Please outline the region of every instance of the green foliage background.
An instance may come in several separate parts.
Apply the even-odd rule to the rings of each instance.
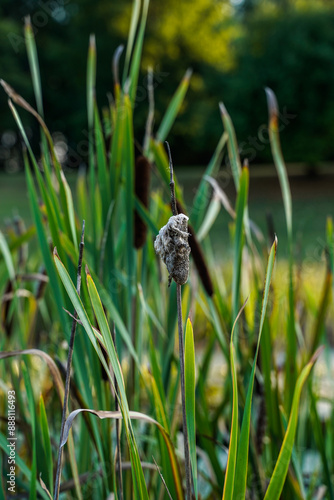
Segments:
[[[313,165],[319,162],[333,159],[334,111],[334,33],[332,28],[334,20],[334,3],[318,0],[314,2],[281,0],[230,2],[226,0],[169,0],[165,2],[151,2],[136,104],[136,137],[143,137],[147,106],[146,69],[152,65],[156,75],[156,130],[162,113],[185,71],[190,66],[194,71],[188,96],[174,129],[171,144],[181,163],[190,164],[207,162],[220,136],[220,120],[216,99],[222,99],[230,111],[244,156],[256,163],[270,161],[269,143],[260,132],[267,119],[263,86],[269,86],[274,89],[283,110],[294,117],[281,131],[285,157],[288,162],[301,161]],[[131,4],[129,0],[120,2],[59,0],[34,1],[3,0],[0,5],[1,52],[0,57],[1,75],[22,95],[33,104],[33,89],[29,78],[23,38],[23,17],[30,13],[35,32],[37,47],[44,47],[40,54],[40,63],[44,93],[45,115],[52,131],[63,130],[73,150],[78,150],[77,144],[87,138],[84,82],[86,73],[85,56],[90,32],[96,33],[98,54],[97,95],[100,106],[107,105],[107,94],[112,88],[111,60],[115,47],[126,40]],[[14,128],[3,93],[0,98],[2,116],[0,133]],[[30,126],[37,132],[36,126],[31,119]]]

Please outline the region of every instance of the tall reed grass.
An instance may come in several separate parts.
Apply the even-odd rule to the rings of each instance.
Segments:
[[[169,164],[163,142],[168,138],[186,95],[192,73],[187,71],[154,133],[152,127],[154,112],[153,84],[149,90],[148,120],[141,158],[136,159],[133,117],[149,0],[134,2],[127,46],[123,57],[121,49],[115,49],[113,98],[101,112],[95,99],[96,51],[94,35],[89,40],[87,71],[87,114],[89,133],[88,169],[78,171],[75,194],[71,190],[43,117],[42,93],[36,45],[28,19],[25,26],[26,45],[37,106],[37,111],[2,80],[13,116],[23,138],[23,154],[27,186],[34,224],[17,234],[9,227],[7,235],[0,233],[1,347],[0,359],[1,399],[0,465],[3,479],[0,483],[0,499],[6,498],[8,464],[6,391],[15,389],[17,417],[16,490],[20,498],[58,498],[56,475],[60,436],[62,455],[60,498],[185,499],[182,415],[180,399],[180,367],[177,349],[176,283],[167,288],[167,274],[154,253],[153,240],[170,217]],[[312,368],[325,344],[321,370],[329,372],[329,330],[326,320],[332,301],[332,279],[334,263],[332,218],[328,217],[326,233],[326,259],[321,293],[307,296],[294,256],[293,210],[289,183],[279,140],[277,102],[273,92],[267,88],[271,148],[281,186],[287,226],[289,258],[283,293],[276,293],[275,259],[279,259],[279,233],[269,244],[254,226],[248,206],[249,166],[241,163],[233,123],[224,105],[220,105],[222,124],[221,138],[195,194],[192,206],[186,207],[190,220],[191,267],[189,281],[183,288],[182,303],[185,337],[185,405],[194,497],[204,499],[334,499],[333,397],[325,395]],[[226,273],[216,261],[211,244],[210,231],[220,210],[227,212],[233,256],[231,278],[226,280]],[[228,155],[237,195],[234,205],[221,190],[219,199],[211,188],[220,169],[223,155]],[[41,126],[40,153],[33,152],[21,119],[21,113],[32,113]],[[80,237],[83,219],[86,227],[81,290],[76,286]],[[69,409],[63,431],[61,421],[66,377],[69,385]],[[72,364],[65,366],[72,330],[77,325]],[[186,206],[175,168],[175,194],[180,207]],[[213,388],[211,377],[218,356],[219,382]],[[330,407],[326,416],[318,410],[324,402]],[[305,470],[310,457],[314,458],[311,474]],[[157,189],[152,191],[150,177],[154,177]]]

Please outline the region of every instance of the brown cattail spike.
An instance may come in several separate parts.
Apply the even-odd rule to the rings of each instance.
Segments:
[[[188,231],[190,235],[189,240],[189,245],[191,250],[191,254],[204,288],[209,296],[211,298],[214,292],[213,288],[213,284],[204,257],[201,247],[196,237],[195,231],[189,223],[188,227]],[[176,203],[178,212],[185,214],[184,209],[181,204],[177,201]]]
[[[148,209],[151,166],[147,158],[143,156],[139,156],[136,160],[135,165],[135,195],[144,206],[144,207]],[[145,244],[147,233],[147,227],[137,211],[135,211],[134,218],[134,245],[136,249],[140,248]]]

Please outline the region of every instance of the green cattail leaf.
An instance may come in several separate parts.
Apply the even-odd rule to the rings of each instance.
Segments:
[[[21,457],[20,457],[17,453],[15,458],[17,467],[28,480],[30,483],[32,476],[32,472]],[[0,446],[5,454],[9,456],[9,452],[8,443],[7,437],[1,433],[0,434]],[[36,480],[36,488],[39,495],[40,496],[45,500],[49,500],[49,498],[45,491],[42,488],[38,482]]]
[[[193,70],[188,69],[184,76],[171,101],[162,120],[157,132],[156,137],[157,141],[164,142],[166,139],[178,114],[180,109],[189,86],[190,78]]]
[[[61,179],[64,187],[64,191],[66,196],[66,203],[70,230],[73,242],[76,248],[77,247],[78,247],[77,235],[76,231],[75,218],[75,214],[73,202],[72,193],[64,174],[62,170],[61,173]]]
[[[285,435],[277,461],[268,487],[265,495],[264,500],[279,500],[285,481],[291,457],[296,432],[298,417],[298,410],[301,393],[304,384],[315,362],[318,358],[323,348],[319,348],[314,354],[308,364],[304,368],[298,378],[296,383],[288,426]]]
[[[42,91],[40,75],[38,59],[34,33],[29,16],[25,20],[25,27],[24,32],[25,36],[25,40],[32,79],[34,91],[38,113],[43,117],[43,110]]]
[[[215,151],[208,165],[202,178],[199,186],[196,192],[193,203],[191,214],[191,218],[192,224],[197,232],[200,225],[206,213],[206,209],[208,204],[209,196],[208,192],[209,190],[208,182],[205,180],[209,176],[214,176],[218,171],[223,155],[223,151],[227,141],[228,136],[226,132],[224,132],[221,137],[219,141]]]
[[[142,13],[137,37],[133,52],[129,76],[130,80],[130,86],[129,91],[130,99],[133,106],[135,102],[138,82],[142,50],[146,24],[149,4],[149,0],[143,0]]]
[[[330,267],[333,274],[334,274],[334,247],[333,226],[333,222],[332,217],[328,217],[327,219],[326,226],[326,239],[329,251],[329,255]]]
[[[328,499],[330,500],[334,500],[334,486],[331,475],[330,467],[331,461],[329,458],[330,453],[326,448],[326,429],[323,428],[323,424],[320,419],[316,404],[321,397],[317,392],[313,392],[313,388],[311,386],[309,391],[311,404],[311,413],[312,431],[321,457],[323,468],[323,476],[327,487]]]
[[[2,232],[0,230],[0,250],[3,256],[6,266],[10,280],[14,281],[15,279],[15,271],[14,264],[13,262],[11,253],[6,240]]]
[[[233,124],[231,119],[223,103],[220,103],[220,108],[222,119],[224,126],[226,132],[228,136],[228,140],[227,144],[229,159],[230,163],[235,186],[237,191],[239,191],[239,187],[241,172],[242,169],[241,164],[238,146],[235,132]]]
[[[43,224],[42,217],[38,204],[38,199],[29,166],[26,161],[25,163],[26,176],[29,196],[33,215],[35,221],[38,239],[47,273],[50,280],[50,284],[52,288],[53,296],[57,305],[57,310],[64,329],[66,331],[67,320],[63,308],[64,302],[53,262],[47,238]]]
[[[198,497],[197,472],[196,443],[195,405],[195,354],[193,330],[190,319],[188,318],[186,327],[185,340],[185,395],[186,417],[189,441],[189,449],[191,462],[192,474],[195,494],[196,500]]]
[[[101,196],[103,209],[103,214],[104,220],[107,216],[107,214],[110,203],[110,184],[109,173],[107,167],[107,157],[104,136],[101,122],[96,102],[95,100],[94,105],[94,133],[96,149],[97,163],[97,168],[99,184],[101,192]]]
[[[293,266],[293,246],[292,204],[291,192],[285,163],[281,149],[278,125],[279,113],[277,101],[275,94],[271,89],[266,88],[267,101],[269,114],[269,134],[271,149],[280,184],[283,200],[286,221],[288,241],[289,271],[289,307],[287,337],[287,362],[290,368],[289,377],[286,377],[286,385],[285,390],[287,397],[287,407],[290,412],[297,375],[297,367],[296,363],[297,351],[297,344],[295,324],[294,299]]]
[[[30,485],[29,500],[37,500],[37,468],[36,445],[36,421],[35,404],[33,392],[30,379],[28,375],[27,369],[25,365],[22,365],[22,370],[23,378],[27,394],[28,405],[29,409],[30,417],[32,440],[32,467],[31,472]]]
[[[46,464],[48,471],[48,477],[43,479],[52,496],[53,494],[53,464],[51,444],[49,429],[47,419],[43,397],[41,394],[39,404],[40,415],[39,416],[40,427],[41,429],[43,446],[46,459]]]
[[[31,23],[30,17],[29,16],[25,18],[25,27],[24,29],[25,41],[27,52],[33,86],[37,109],[39,115],[43,118],[44,116],[41,81],[38,58],[35,37]],[[41,129],[41,135],[42,149],[45,156],[47,156],[48,150],[46,136]]]
[[[270,141],[273,157],[280,183],[283,198],[285,213],[288,236],[289,241],[292,236],[292,207],[291,192],[285,162],[282,153],[280,143],[278,125],[278,107],[276,97],[274,93],[271,89],[267,88],[266,89],[269,113],[269,131]]]
[[[213,196],[207,209],[205,216],[197,234],[197,238],[199,242],[203,240],[206,237],[215,221],[220,211],[221,207],[221,203],[219,199],[215,194]]]
[[[240,316],[246,304],[245,301],[234,322],[231,334],[230,345],[230,361],[232,380],[232,392],[233,396],[232,403],[232,418],[229,447],[227,465],[225,473],[225,477],[223,495],[222,500],[233,500],[234,483],[237,453],[238,437],[238,399],[237,376],[235,361],[235,350],[233,340],[235,327]]]
[[[234,259],[233,268],[232,291],[232,312],[233,318],[235,318],[239,309],[240,291],[241,268],[242,264],[242,254],[244,238],[243,239],[244,218],[245,210],[247,206],[249,179],[249,171],[247,167],[243,167],[240,179],[240,187],[237,198],[236,207],[236,216],[234,240]]]
[[[129,448],[134,482],[139,489],[140,499],[149,500],[147,490],[136,443],[133,433],[129,416],[129,412],[123,377],[119,361],[115,349],[100,298],[90,274],[87,274],[87,285],[94,310],[96,316],[101,330],[101,334],[117,381],[119,392],[119,402],[125,424],[125,431]],[[113,377],[96,338],[96,334],[91,324],[87,313],[73,283],[64,266],[55,251],[54,256],[55,264],[63,284],[83,326],[107,374],[111,384],[115,390]]]
[[[130,64],[131,55],[132,53],[136,34],[139,20],[141,5],[141,0],[136,0],[133,2],[133,6],[131,19],[127,41],[127,45],[126,50],[124,67],[122,84],[124,85],[128,75]]]
[[[317,348],[319,346],[320,340],[324,332],[324,328],[326,316],[330,302],[332,286],[333,284],[333,276],[331,270],[327,269],[320,300],[317,310],[316,318],[312,333],[311,347],[310,352],[314,352]]]
[[[268,260],[265,283],[262,302],[261,314],[257,346],[248,387],[245,406],[240,435],[238,447],[236,466],[234,491],[233,496],[233,500],[244,500],[246,495],[246,489],[248,466],[248,455],[250,428],[252,399],[256,367],[262,332],[268,301],[270,286],[274,265],[277,247],[277,239],[275,239],[270,252]]]

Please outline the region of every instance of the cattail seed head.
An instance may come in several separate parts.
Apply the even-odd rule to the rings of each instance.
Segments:
[[[198,241],[194,230],[190,224],[189,227],[189,232],[190,236],[189,243],[193,260],[204,288],[210,298],[214,294],[213,285],[205,259],[201,247]],[[177,210],[180,212],[184,212],[183,208],[179,202],[177,202]]]
[[[164,262],[169,272],[169,285],[172,278],[180,286],[187,282],[189,273],[189,261],[190,247],[188,241],[188,217],[182,213],[171,217],[166,225],[161,228],[154,243],[154,248],[156,252]]]

